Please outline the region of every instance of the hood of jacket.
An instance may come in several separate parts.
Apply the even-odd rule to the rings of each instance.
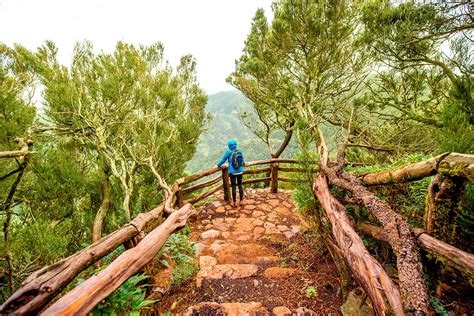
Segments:
[[[228,146],[230,150],[235,150],[237,147],[237,142],[234,140],[229,140],[228,142]]]

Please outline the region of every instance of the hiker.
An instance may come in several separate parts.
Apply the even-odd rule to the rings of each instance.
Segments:
[[[237,142],[234,140],[228,140],[228,149],[224,154],[222,158],[217,164],[219,168],[226,160],[228,163],[229,173],[232,189],[232,199],[234,207],[239,206],[241,202],[244,198],[242,183],[242,178],[244,167],[244,159],[243,155],[241,151],[237,149]],[[236,184],[238,185],[239,191],[240,200],[236,202]]]

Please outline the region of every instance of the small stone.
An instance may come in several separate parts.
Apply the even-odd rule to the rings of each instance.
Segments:
[[[247,241],[251,239],[252,238],[248,235],[242,235],[238,237],[237,236],[236,240],[241,241]]]
[[[220,201],[215,201],[212,203],[212,207],[213,206],[216,208],[220,207],[222,204],[222,202]]]
[[[254,279],[253,282],[253,283],[256,288],[259,284],[259,281]]]
[[[212,210],[208,210],[207,213],[208,214],[210,215],[214,215],[216,213]]]
[[[257,218],[261,216],[265,215],[265,213],[261,211],[256,210],[256,212],[255,210],[252,214],[252,217]]]
[[[281,306],[273,308],[272,313],[273,311],[273,315],[278,316],[287,316],[291,315],[291,310],[284,306]]]
[[[256,226],[260,226],[264,224],[264,222],[262,220],[258,219],[257,219],[253,221],[253,225]]]
[[[266,222],[265,224],[264,222],[264,228],[267,229],[275,228],[276,227],[275,224],[274,224],[270,222]]]
[[[200,269],[203,269],[210,268],[216,265],[217,263],[217,259],[211,256],[202,256],[198,259],[200,260],[199,263]]]
[[[291,230],[294,234],[298,234],[301,230],[301,227],[296,225],[293,225]]]
[[[205,226],[206,231],[207,230],[211,230],[213,227],[213,225],[211,224],[209,224]]]
[[[205,225],[211,224],[211,221],[207,219],[206,220],[202,220],[202,222],[201,223]]]
[[[273,207],[277,206],[278,204],[279,206],[280,201],[277,199],[271,199],[266,202],[271,205]]]
[[[216,209],[216,213],[221,214],[225,213],[226,210],[224,206],[221,206]]]
[[[254,205],[247,205],[243,208],[246,210],[253,210],[257,207]]]
[[[265,232],[265,228],[261,227],[255,227],[253,231],[254,235],[260,235],[264,233]]]
[[[223,223],[224,221],[224,219],[222,218],[215,218],[212,222],[215,224]]]
[[[210,229],[212,230],[208,230],[202,233],[201,234],[201,238],[204,239],[217,238],[221,233],[219,231]]]
[[[226,238],[226,239],[230,237],[231,233],[226,231],[224,232],[222,232],[222,237]]]
[[[295,310],[296,314],[296,316],[317,316],[317,313],[307,308],[303,307],[299,307],[299,308]],[[364,315],[369,315],[367,314],[361,314]]]
[[[287,239],[291,239],[295,234],[293,232],[289,231],[286,231],[283,233]]]
[[[237,220],[235,218],[231,218],[229,217],[225,219],[225,222],[230,224],[235,222]]]
[[[200,243],[197,243],[195,246],[196,251],[196,255],[200,255],[207,247],[208,249],[208,246],[204,244]]]
[[[292,213],[288,208],[283,206],[279,206],[274,209],[274,211],[284,216],[291,216],[292,214]]]
[[[283,201],[282,204],[288,208],[290,208],[290,209],[294,207],[292,204],[286,201]]]
[[[279,231],[284,232],[289,230],[290,229],[286,226],[282,225],[278,225],[277,228]]]

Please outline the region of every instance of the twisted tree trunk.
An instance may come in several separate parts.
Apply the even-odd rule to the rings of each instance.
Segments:
[[[110,194],[111,186],[110,179],[107,177],[102,184],[102,202],[94,220],[93,226],[92,239],[93,243],[97,242],[102,236],[102,232],[103,222],[106,216],[109,209],[110,201]]]

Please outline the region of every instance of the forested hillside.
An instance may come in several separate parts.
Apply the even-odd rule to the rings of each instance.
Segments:
[[[241,114],[247,112],[252,112],[253,108],[252,103],[238,90],[220,92],[209,96],[205,111],[211,115],[211,120],[207,128],[201,135],[197,144],[196,152],[193,157],[186,166],[186,171],[192,173],[213,167],[227,148],[227,141],[231,139],[237,140],[239,148],[244,152],[246,161],[259,160],[269,158],[269,153],[266,149],[266,145],[249,129],[242,123]],[[297,145],[293,142],[289,148],[284,153],[284,157],[290,157],[297,152]],[[277,133],[273,136],[278,143],[284,139]]]

